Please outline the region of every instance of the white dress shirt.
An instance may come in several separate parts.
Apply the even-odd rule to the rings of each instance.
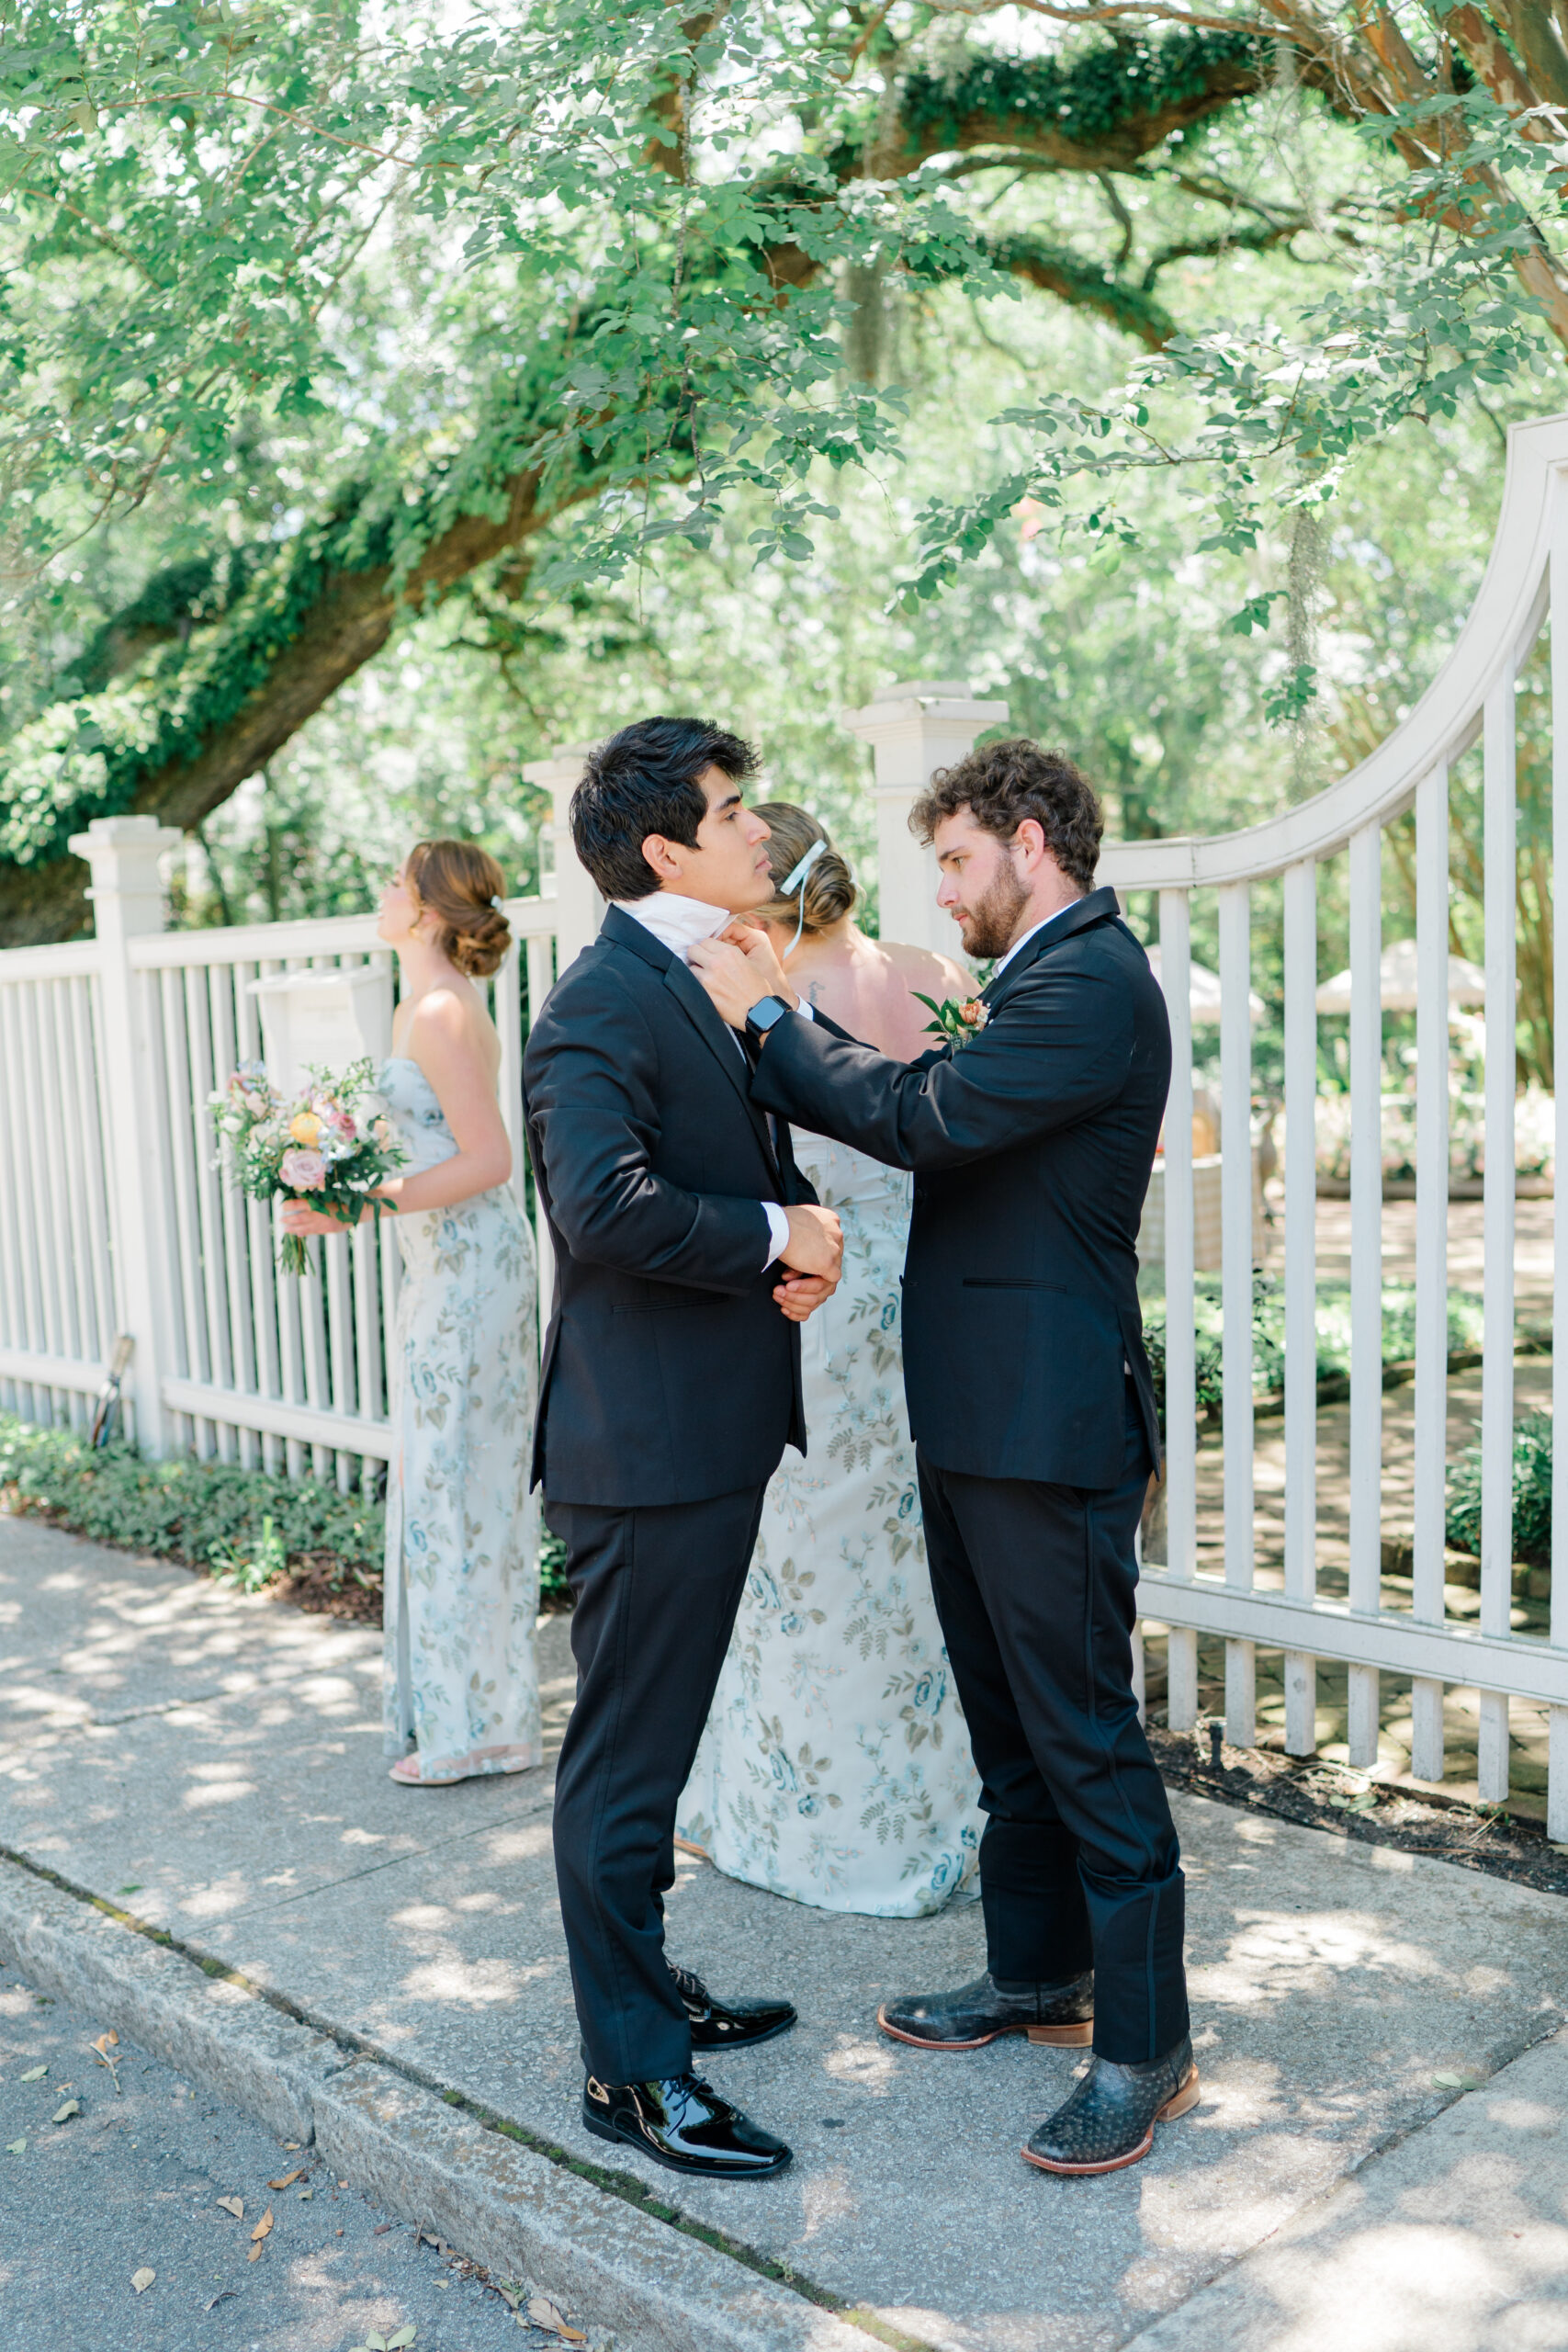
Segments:
[[[684,964],[689,966],[691,947],[702,941],[714,938],[735,919],[729,911],[680,894],[659,890],[637,901],[613,901],[622,912],[637,921]],[[769,1226],[769,1246],[763,1267],[775,1262],[788,1243],[788,1219],[783,1205],[770,1202],[761,1203]],[[815,1016],[803,998],[798,1009],[808,1019]],[[746,1057],[737,1039],[737,1051]]]
[[[1011,945],[998,961],[991,977],[993,980],[998,978],[1007,966],[1037,933],[1079,901],[1075,899],[1034,925]]]

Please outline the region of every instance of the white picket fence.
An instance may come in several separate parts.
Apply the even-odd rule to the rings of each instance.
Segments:
[[[1478,1626],[1448,1619],[1442,1592],[1446,1396],[1448,800],[1451,763],[1483,738],[1488,1003],[1515,997],[1515,681],[1551,609],[1554,707],[1568,711],[1568,416],[1513,430],[1503,512],[1486,579],[1453,654],[1421,703],[1371,758],[1317,797],[1267,824],[1219,838],[1107,844],[1100,881],[1159,894],[1163,969],[1176,1046],[1165,1178],[1168,1315],[1168,1558],[1143,1574],[1145,1614],[1168,1629],[1170,1724],[1180,1730],[1197,1718],[1199,1635],[1224,1639],[1227,1736],[1252,1743],[1257,1648],[1285,1652],[1288,1749],[1314,1748],[1318,1660],[1348,1667],[1351,1761],[1376,1762],[1381,1672],[1414,1678],[1416,1772],[1442,1777],[1444,1686],[1479,1691],[1481,1796],[1507,1797],[1509,1698],[1551,1709],[1550,1834],[1568,1837],[1568,1510],[1554,1521],[1551,1638],[1510,1630],[1514,1325],[1511,1036],[1488,1065],[1482,1597]],[[276,1276],[271,1217],[228,1189],[216,1172],[206,1097],[259,1042],[250,980],[292,968],[378,960],[391,973],[370,917],[177,933],[165,931],[158,861],[179,839],[147,818],[96,821],[77,844],[93,869],[95,938],[0,956],[0,1404],[33,1421],[84,1423],[118,1332],[133,1338],[127,1421],[142,1445],[354,1481],[388,1456],[385,1348],[397,1286],[396,1244],[384,1227],[318,1245],[321,1279],[299,1283]],[[1220,946],[1223,1133],[1249,1135],[1251,885],[1283,876],[1285,997],[1286,1567],[1283,1591],[1255,1581],[1251,1182],[1247,1151],[1224,1152],[1224,1576],[1198,1573],[1190,1046],[1188,976],[1193,895],[1215,893]],[[1420,959],[1414,1603],[1404,1611],[1382,1606],[1381,1523],[1390,1496],[1382,1456],[1381,831],[1415,804]],[[1317,1592],[1314,1103],[1316,1083],[1317,866],[1343,852],[1348,860],[1352,974],[1351,1563],[1348,1601]],[[929,777],[1008,714],[953,680],[893,685],[843,723],[873,750],[884,932],[952,951],[951,925],[934,907],[935,862],[908,833],[908,808]],[[599,909],[564,823],[581,747],[568,747],[527,772],[555,796],[555,871],[543,896],[509,904],[518,945],[493,984],[503,1048],[502,1099],[524,1184],[518,1075],[527,1008],[593,933]],[[1554,735],[1554,849],[1568,854],[1568,726]],[[1568,1291],[1558,1235],[1554,1367],[1568,1345]],[[1568,1016],[1557,1024],[1559,1147],[1568,1094]],[[547,1238],[541,1234],[541,1290],[548,1295]]]

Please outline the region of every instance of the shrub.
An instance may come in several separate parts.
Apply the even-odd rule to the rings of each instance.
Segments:
[[[184,1561],[251,1589],[257,1589],[302,1555],[330,1555],[337,1564],[328,1584],[337,1590],[348,1577],[362,1586],[380,1584],[385,1516],[380,1503],[312,1477],[290,1480],[269,1473],[187,1456],[147,1460],[123,1443],[95,1451],[73,1431],[41,1429],[0,1413],[0,1491],[10,1489],[18,1504],[88,1538]],[[547,1537],[540,1556],[545,1598],[558,1600],[565,1591],[561,1547]]]
[[[1551,1564],[1552,1461],[1552,1419],[1549,1412],[1535,1412],[1521,1419],[1515,1426],[1513,1444],[1513,1559],[1543,1566]],[[1446,1538],[1454,1548],[1479,1555],[1481,1545],[1482,1490],[1482,1449],[1478,1442],[1462,1453],[1449,1473]]]

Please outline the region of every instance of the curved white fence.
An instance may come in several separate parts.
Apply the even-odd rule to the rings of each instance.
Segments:
[[[1158,890],[1163,978],[1171,1009],[1177,1072],[1167,1123],[1168,1562],[1144,1571],[1143,1608],[1169,1624],[1169,1721],[1186,1728],[1197,1713],[1197,1634],[1225,1637],[1227,1735],[1238,1745],[1254,1740],[1256,1645],[1285,1650],[1288,1751],[1314,1748],[1317,1659],[1348,1663],[1351,1763],[1377,1762],[1380,1671],[1414,1678],[1415,1773],[1442,1778],[1444,1685],[1479,1690],[1479,1794],[1489,1803],[1507,1798],[1509,1696],[1551,1707],[1550,1834],[1568,1836],[1568,1506],[1554,1513],[1551,1639],[1511,1631],[1515,1316],[1514,1041],[1512,1021],[1495,1016],[1486,1075],[1482,1566],[1480,1624],[1455,1623],[1444,1610],[1444,1537],[1447,1394],[1449,796],[1450,765],[1481,737],[1484,759],[1485,970],[1488,1005],[1513,1006],[1516,960],[1516,681],[1549,614],[1551,617],[1553,868],[1568,871],[1568,416],[1512,429],[1502,512],[1485,579],[1452,654],[1420,704],[1368,760],[1312,799],[1261,825],[1212,838],[1108,844],[1099,877],[1121,888]],[[1282,877],[1285,999],[1285,1589],[1259,1590],[1254,1570],[1250,1173],[1243,1152],[1224,1159],[1224,1577],[1197,1574],[1190,1052],[1187,975],[1192,896],[1212,889],[1219,905],[1223,1133],[1248,1134],[1252,1045],[1247,1006],[1251,885]],[[1381,837],[1384,826],[1415,808],[1418,963],[1414,1592],[1408,1611],[1383,1606],[1382,1562]],[[1348,857],[1351,973],[1351,1395],[1348,1599],[1330,1601],[1317,1593],[1314,1161],[1318,863],[1343,851]],[[1553,1399],[1562,1404],[1568,1329],[1568,1233],[1555,1226]],[[1555,1021],[1558,1167],[1568,1168],[1568,1018]],[[1554,1415],[1555,1469],[1562,1471],[1562,1415]]]

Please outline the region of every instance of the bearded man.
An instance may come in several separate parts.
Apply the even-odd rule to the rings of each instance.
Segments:
[[[1138,1301],[1136,1237],[1168,1090],[1171,1043],[1164,998],[1111,889],[1093,888],[1102,820],[1095,794],[1069,758],[1021,740],[987,744],[934,778],[910,821],[937,852],[940,903],[954,916],[970,957],[998,960],[977,1014],[953,1008],[953,1040],[909,1065],[874,1053],[821,1016],[806,1020],[763,933],[739,930],[694,948],[691,962],[724,1018],[759,1040],[751,1098],[765,1108],[915,1173],[903,1299],[905,1378],[935,1600],[969,1728],[988,1821],[979,1854],[987,1970],[956,1990],[886,2001],[878,2021],[891,2037],[930,2051],[967,2051],[1012,2031],[1048,2045],[1094,2044],[1090,2068],[1022,2152],[1053,2173],[1100,2173],[1138,2161],[1155,2129],[1197,2102],[1183,1966],[1184,1883],[1167,1796],[1139,1722],[1132,1681],[1136,1529],[1159,1441]]]

